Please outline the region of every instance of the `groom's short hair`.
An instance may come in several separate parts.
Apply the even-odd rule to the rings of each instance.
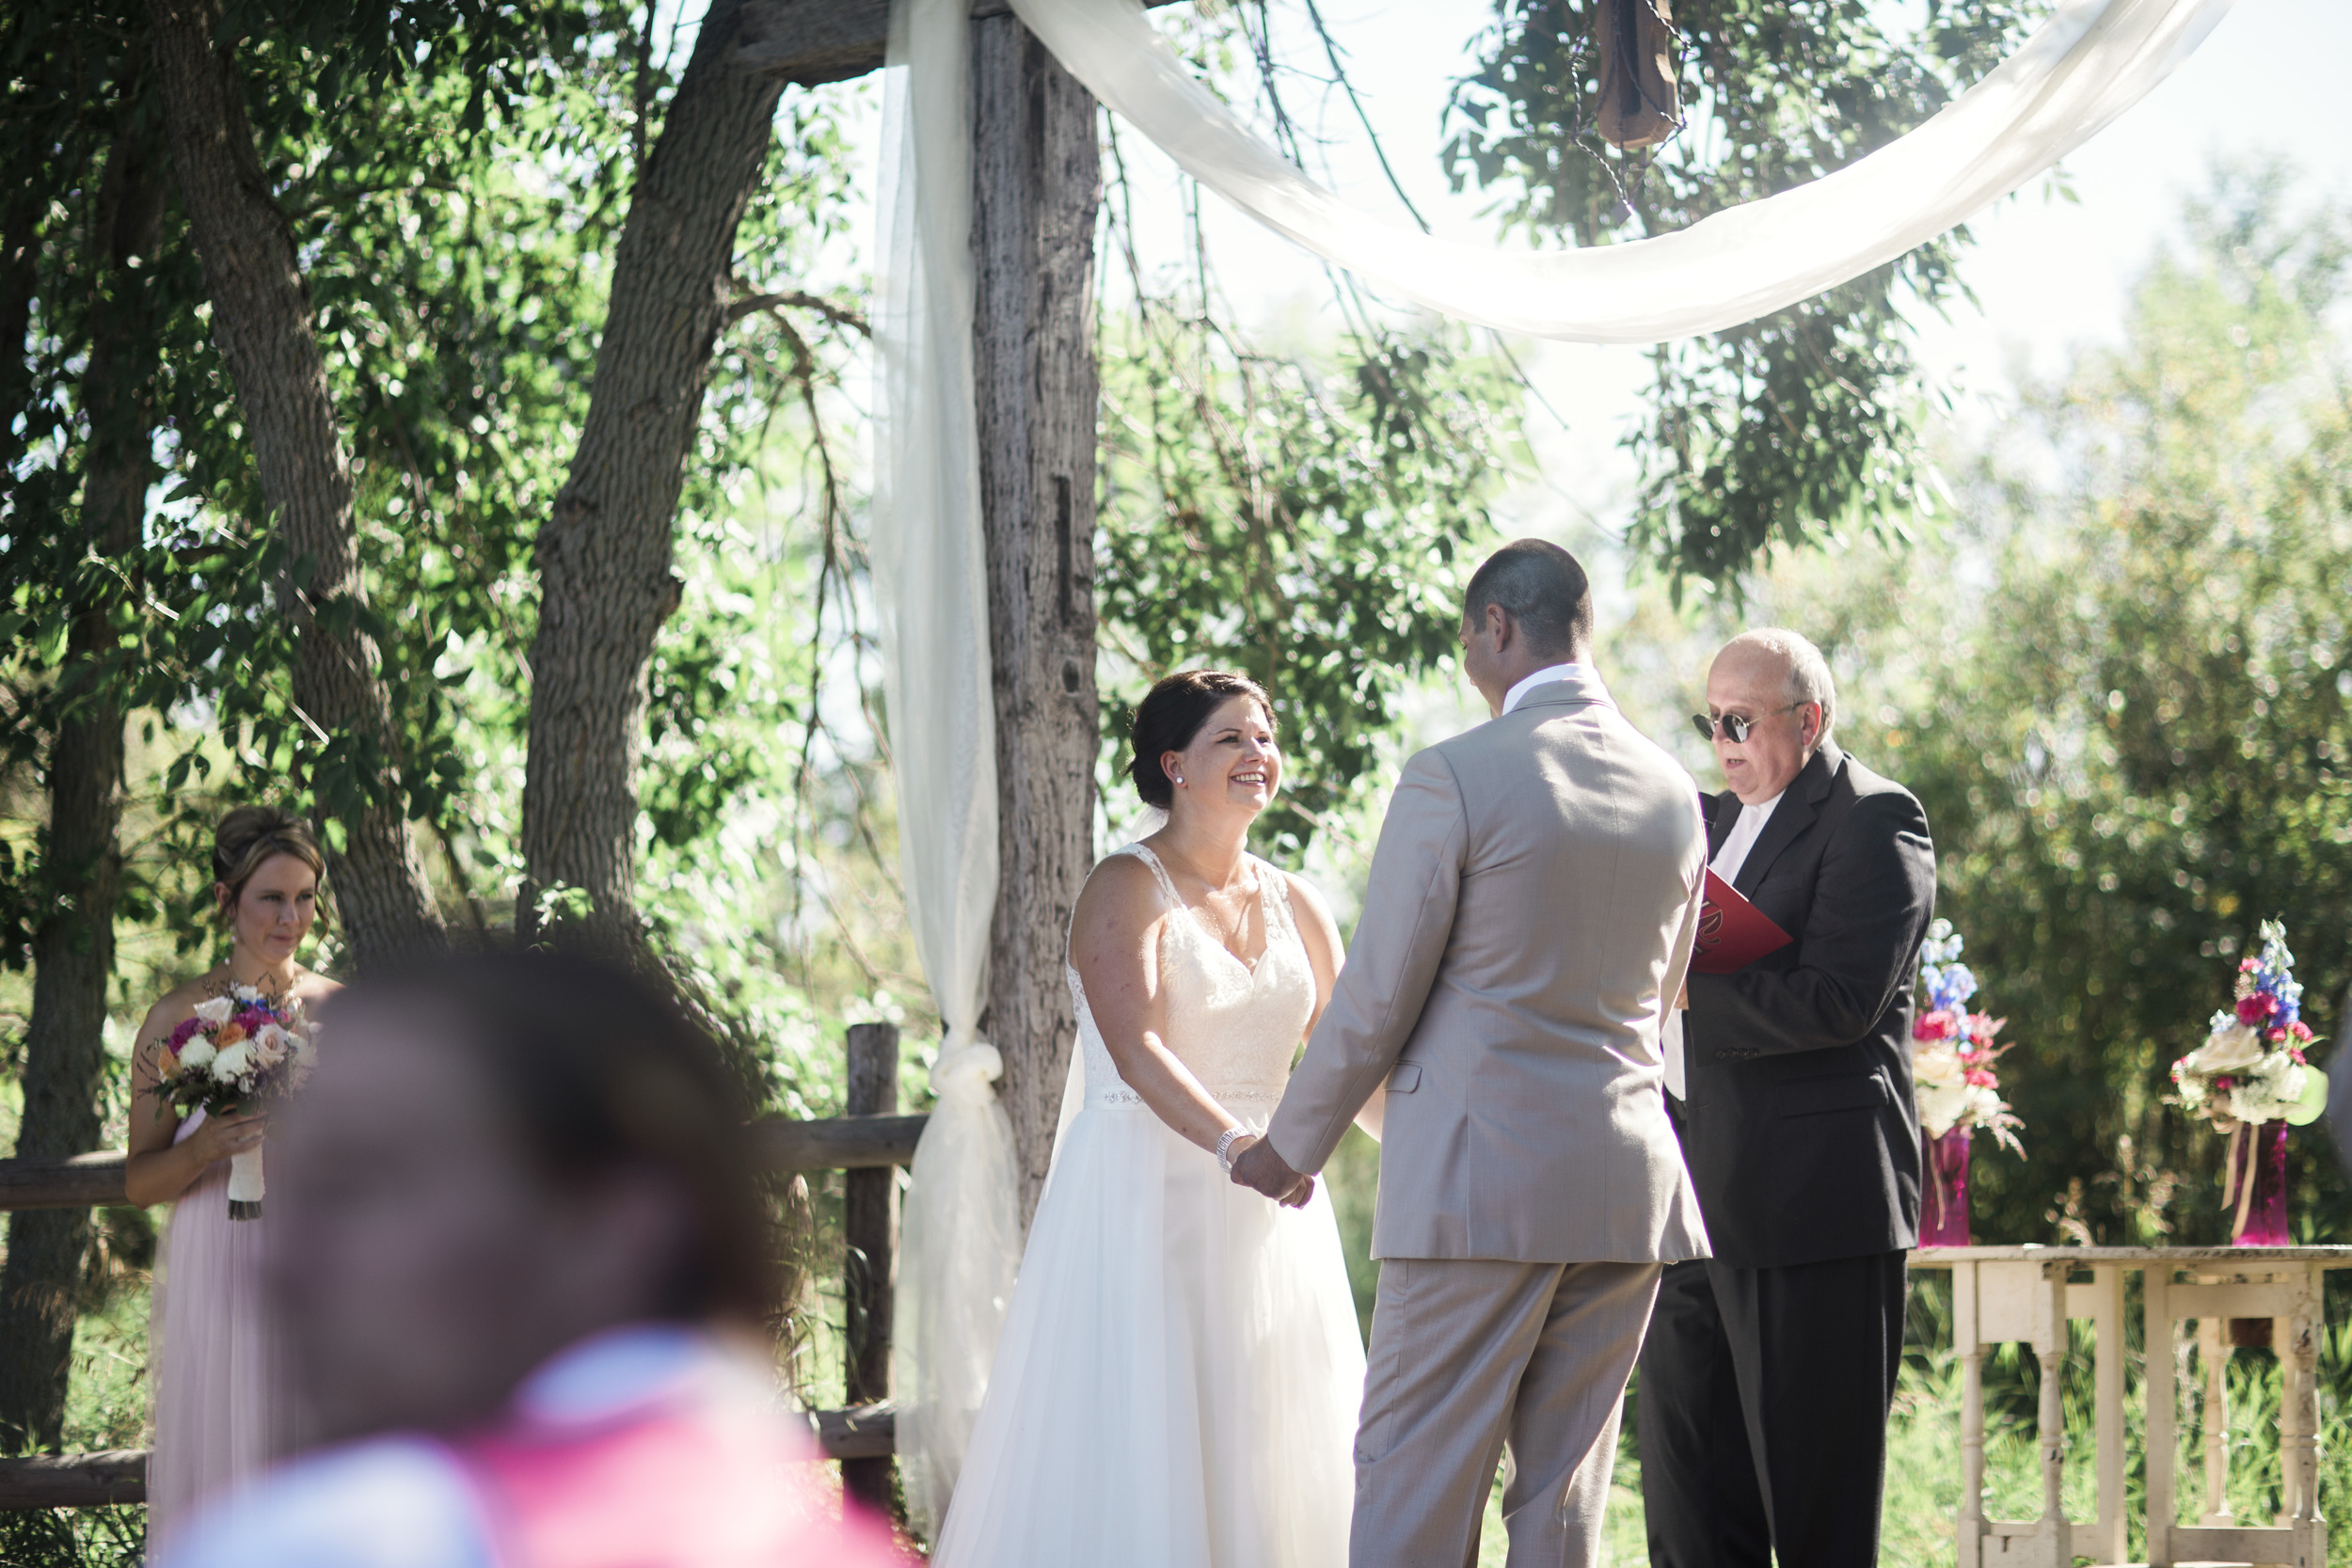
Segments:
[[[1582,566],[1569,551],[1547,541],[1524,537],[1502,546],[1480,564],[1466,592],[1463,617],[1466,626],[1482,619],[1487,605],[1502,607],[1538,655],[1567,657],[1587,649],[1596,625],[1590,581]]]

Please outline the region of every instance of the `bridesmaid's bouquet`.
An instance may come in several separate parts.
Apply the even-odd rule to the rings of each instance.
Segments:
[[[165,1039],[154,1095],[184,1117],[199,1109],[215,1117],[288,1098],[303,1085],[315,1062],[314,1032],[294,998],[274,999],[256,988],[235,985],[226,996],[207,999]],[[230,1218],[258,1218],[264,1192],[262,1149],[258,1147],[231,1157],[229,1190]]]

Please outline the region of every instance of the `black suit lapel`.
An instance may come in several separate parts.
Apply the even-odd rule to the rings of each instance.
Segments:
[[[1733,885],[1743,896],[1752,896],[1780,853],[1819,817],[1819,802],[1826,797],[1844,760],[1835,745],[1824,744],[1788,787],[1741,866]]]

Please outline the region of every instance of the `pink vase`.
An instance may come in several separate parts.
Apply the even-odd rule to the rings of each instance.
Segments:
[[[1920,1246],[1963,1246],[1971,1244],[1968,1183],[1971,1129],[1956,1126],[1938,1138],[1922,1134],[1924,1187],[1918,1241]]]
[[[2242,1136],[2232,1139],[2228,1156],[2237,1161],[2236,1179],[2252,1184],[2251,1197],[2231,1203],[2228,1219],[2234,1226],[2242,1206],[2245,1216],[2244,1226],[2233,1234],[2232,1244],[2239,1246],[2280,1246],[2292,1244],[2287,1223],[2286,1142],[2289,1129],[2285,1121],[2278,1120],[2247,1127]]]

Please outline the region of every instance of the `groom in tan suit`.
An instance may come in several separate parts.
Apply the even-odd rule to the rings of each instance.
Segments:
[[[1282,1199],[1325,1164],[1355,1114],[1386,1085],[1382,1162],[1373,1252],[1382,1262],[1358,1445],[1351,1568],[1450,1568],[1471,1561],[1497,1461],[1507,1445],[1512,1465],[1502,1501],[1514,1568],[1596,1563],[1624,1392],[1666,1262],[1706,1255],[1706,1235],[1662,1100],[1660,1023],[1680,987],[1696,926],[1706,844],[1692,779],[1619,715],[1590,661],[1593,607],[1585,573],[1565,549],[1525,539],[1498,550],[1470,580],[1462,630],[1465,672],[1489,702],[1493,721],[1413,756],[1399,781],[1375,852],[1362,913],[1332,999],[1264,1136],[1235,1162],[1235,1180]]]

